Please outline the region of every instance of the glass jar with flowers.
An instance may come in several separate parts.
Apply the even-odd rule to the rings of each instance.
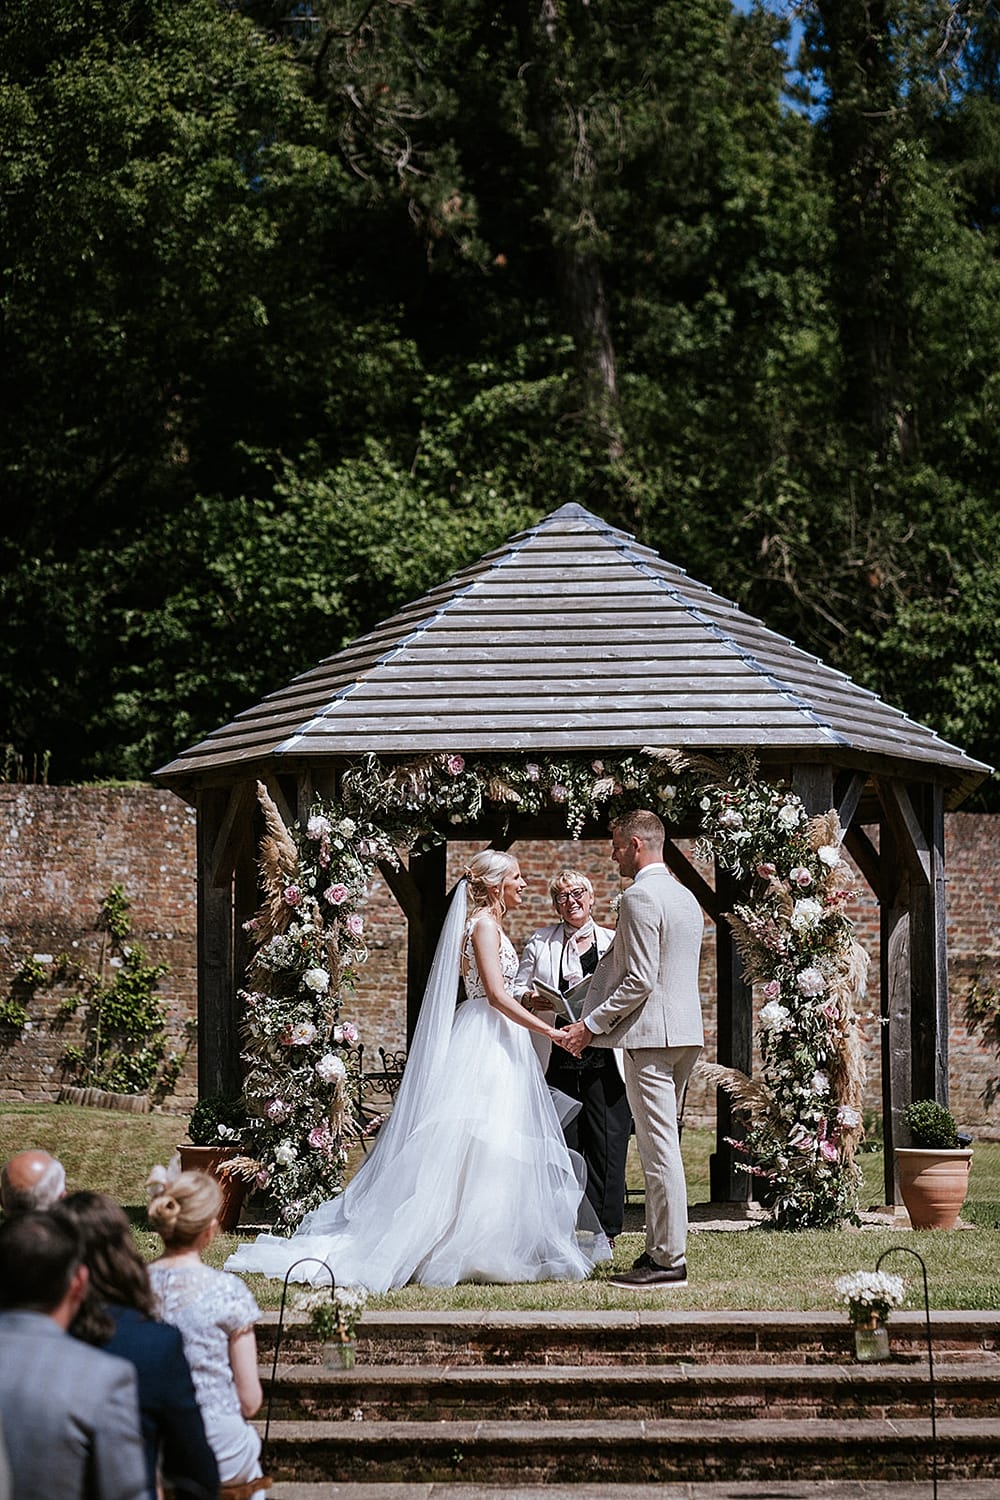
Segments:
[[[312,1330],[322,1342],[324,1364],[351,1370],[356,1364],[356,1335],[368,1297],[365,1287],[351,1286],[337,1286],[329,1289],[324,1288],[298,1294],[292,1303],[296,1310],[308,1313]]]
[[[835,1285],[838,1301],[847,1307],[849,1320],[854,1330],[856,1358],[862,1362],[875,1362],[889,1359],[890,1353],[887,1325],[891,1309],[902,1305],[906,1292],[906,1282],[901,1276],[880,1271],[858,1271],[837,1278]]]

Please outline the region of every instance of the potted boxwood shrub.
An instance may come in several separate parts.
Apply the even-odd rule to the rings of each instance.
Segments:
[[[913,1228],[954,1228],[967,1194],[972,1155],[968,1137],[960,1137],[954,1118],[946,1108],[933,1100],[920,1100],[907,1105],[902,1118],[910,1133],[912,1147],[897,1148],[895,1153],[901,1193]]]
[[[188,1122],[189,1143],[178,1145],[178,1152],[182,1170],[199,1170],[207,1172],[216,1178],[222,1190],[223,1200],[219,1218],[220,1227],[227,1233],[235,1229],[242,1208],[246,1190],[246,1181],[227,1168],[227,1163],[243,1153],[242,1137],[248,1121],[245,1101],[240,1097],[232,1097],[217,1093],[203,1097],[196,1103]]]

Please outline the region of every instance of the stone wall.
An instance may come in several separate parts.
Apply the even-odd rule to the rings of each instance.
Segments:
[[[0,789],[0,1000],[9,992],[11,975],[26,956],[37,955],[46,966],[62,951],[96,962],[100,951],[99,907],[112,883],[121,883],[132,902],[133,935],[152,960],[171,965],[159,988],[170,1005],[172,1035],[180,1048],[194,1011],[196,983],[195,926],[196,865],[193,810],[172,795],[144,786],[61,788],[2,785]],[[988,1119],[979,1096],[987,1078],[1000,1070],[1000,1062],[969,1038],[961,1019],[963,997],[977,973],[1000,981],[1000,919],[997,900],[1000,817],[957,813],[947,817],[949,975],[952,999],[950,1078],[953,1110],[978,1135],[1000,1134],[1000,1110]],[[370,956],[343,1014],[357,1021],[367,1048],[405,1046],[405,921],[381,879],[368,901],[367,922]],[[58,1060],[73,1031],[51,1024],[66,987],[40,987],[32,1003],[30,1028],[22,1035],[0,1032],[0,1100],[54,1099],[63,1077]],[[547,894],[550,876],[565,864],[585,870],[595,884],[597,920],[613,925],[609,902],[618,886],[606,842],[514,846],[529,885],[523,906],[507,920],[516,945],[552,916]],[[859,876],[859,897],[852,911],[862,943],[870,954],[873,996],[878,992],[878,908]],[[707,922],[703,972],[708,1056],[714,1052],[714,928]],[[869,1062],[868,1107],[879,1112],[879,1025],[874,1017],[866,1022]],[[708,1122],[714,1118],[712,1092],[695,1086],[688,1101],[688,1119]],[[191,1051],[172,1107],[187,1109],[195,1090],[194,1055]],[[456,879],[472,845],[449,846],[449,876]]]

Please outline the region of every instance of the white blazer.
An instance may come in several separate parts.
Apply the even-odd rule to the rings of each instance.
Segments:
[[[518,1000],[531,989],[537,979],[554,989],[559,989],[565,940],[564,924],[559,922],[536,931],[525,945],[513,986],[513,993]],[[598,959],[602,958],[611,946],[615,935],[615,930],[595,924],[595,937]],[[530,1033],[544,1071],[548,1067],[552,1045],[547,1038]],[[555,1023],[555,1011],[537,1011],[536,1013],[551,1024]],[[620,1070],[622,1066],[621,1057],[616,1052],[616,1060]]]

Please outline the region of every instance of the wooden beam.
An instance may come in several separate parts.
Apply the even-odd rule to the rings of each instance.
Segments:
[[[301,826],[305,827],[314,799],[313,775],[310,768],[306,767],[299,773],[296,783],[296,802],[297,818]]]
[[[408,921],[413,920],[420,921],[421,905],[420,891],[405,865],[394,866],[387,861],[380,861],[378,867],[390,891],[396,900]]]
[[[664,862],[677,877],[681,883],[695,895],[703,909],[718,924],[720,920],[718,898],[716,892],[695,867],[676,846],[669,837],[664,844]]]
[[[878,779],[875,784],[886,819],[892,828],[898,849],[912,877],[918,882],[926,884],[931,881],[931,851],[928,837],[917,816],[905,785],[899,781]]]
[[[295,820],[294,814],[277,777],[273,772],[268,771],[262,778],[286,828],[291,828]]]
[[[838,775],[834,783],[833,794],[833,804],[837,811],[841,827],[845,831],[850,827],[867,784],[867,774],[846,769]]]
[[[834,805],[832,765],[825,763],[800,762],[793,765],[792,780],[792,789],[799,797],[809,816],[815,816],[827,812]]]
[[[844,846],[856,862],[877,900],[882,903],[882,870],[879,852],[860,826],[847,828],[844,838]]]
[[[209,879],[212,885],[224,887],[230,885],[240,849],[246,841],[248,824],[251,820],[256,799],[254,784],[243,780],[231,788],[226,809],[210,857]]]

